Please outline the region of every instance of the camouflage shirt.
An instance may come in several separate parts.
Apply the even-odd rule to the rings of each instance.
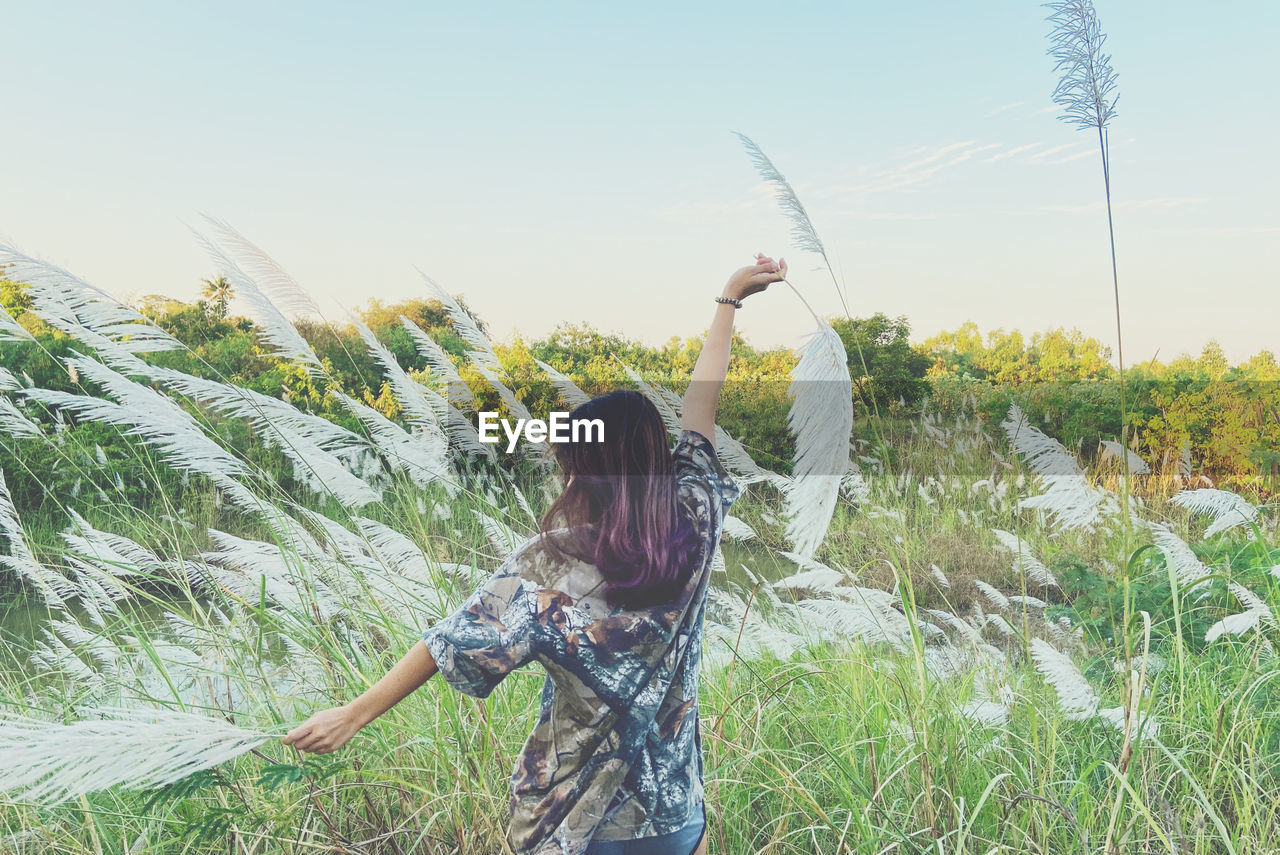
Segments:
[[[725,514],[740,493],[705,437],[694,431],[684,430],[673,450],[679,499],[702,539],[688,583],[671,603],[637,610],[611,608],[604,599],[604,580],[592,563],[552,557],[540,534],[522,545],[458,610],[423,635],[444,679],[467,695],[486,697],[511,670],[536,660],[546,671],[538,722],[520,754],[512,777],[510,843],[520,855],[579,855],[593,839],[627,839],[665,834],[682,829],[702,806],[702,762],[698,721],[697,688],[707,585]]]

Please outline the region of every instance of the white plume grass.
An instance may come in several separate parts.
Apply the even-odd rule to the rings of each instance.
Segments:
[[[726,515],[723,524],[723,535],[733,540],[742,541],[750,540],[756,538],[756,533],[748,524],[739,518],[731,515]]]
[[[499,557],[504,559],[511,554],[529,538],[521,534],[503,522],[479,511],[474,511],[474,515],[481,523],[486,535]]]
[[[0,434],[6,435],[16,438],[38,438],[44,435],[40,426],[27,417],[9,398],[0,396]]]
[[[1048,21],[1052,24],[1050,57],[1055,60],[1054,71],[1062,74],[1052,96],[1054,103],[1063,108],[1062,120],[1081,129],[1105,129],[1115,114],[1117,76],[1111,66],[1111,57],[1103,50],[1107,36],[1102,31],[1091,0],[1064,0],[1045,5],[1052,11]]]
[[[1014,534],[1000,529],[992,529],[994,534],[1004,547],[1014,553],[1015,557],[1013,568],[1014,572],[1024,576],[1031,583],[1043,586],[1056,587],[1057,582],[1048,567],[1040,561],[1033,555],[1029,544]]]
[[[564,402],[573,409],[590,400],[590,396],[586,393],[570,378],[542,360],[535,359],[534,361],[547,376]]]
[[[226,222],[205,214],[203,217],[211,226],[226,257],[235,262],[239,269],[251,277],[257,289],[282,313],[294,317],[311,315],[322,316],[322,312],[311,297],[278,263]]]
[[[271,347],[271,354],[282,359],[297,362],[314,375],[323,375],[323,366],[312,348],[283,313],[259,286],[252,276],[245,271],[220,247],[196,231],[196,237],[204,247],[218,270],[233,286],[235,299],[257,326],[262,339]]]
[[[45,566],[36,559],[23,530],[2,470],[0,470],[0,535],[7,543],[8,555],[0,555],[0,567],[6,567],[35,587],[47,606],[51,608],[59,607],[68,599],[77,593],[75,586],[61,574]]]
[[[403,370],[395,356],[377,338],[373,331],[358,319],[353,318],[353,323],[372,357],[381,367],[384,375],[409,422],[418,429],[418,433],[431,445],[435,446],[443,455],[447,441],[439,423],[439,409],[425,395],[426,389]]]
[[[1120,508],[1113,494],[1089,483],[1074,456],[1059,442],[1028,423],[1025,415],[1016,403],[1011,405],[1002,427],[1011,445],[1022,460],[1037,476],[1045,492],[1019,501],[1019,508],[1044,510],[1048,514],[1061,530],[1083,529],[1090,530],[1119,512]]]
[[[1113,440],[1101,440],[1101,446],[1105,455],[1110,458],[1127,463],[1131,474],[1151,474],[1151,468],[1144,459],[1130,449],[1123,446],[1118,442]]]
[[[456,479],[448,466],[446,445],[432,438],[411,434],[376,410],[342,393],[331,391],[361,422],[369,433],[374,444],[393,470],[403,472],[418,486],[427,487],[433,484],[442,484],[453,494],[457,489]]]
[[[167,785],[201,770],[222,764],[248,752],[272,737],[268,734],[235,726],[221,719],[175,711],[107,708],[87,710],[89,717],[66,725],[0,713],[0,789],[17,801],[31,801],[51,805],[107,788],[149,789]]]
[[[1230,582],[1227,587],[1246,608],[1244,612],[1230,615],[1213,624],[1206,632],[1205,641],[1210,643],[1225,635],[1242,635],[1255,628],[1276,626],[1275,615],[1267,604],[1254,593],[1236,582]]]
[[[150,388],[132,381],[103,364],[82,356],[72,360],[81,374],[114,397],[115,401],[38,388],[24,390],[27,397],[73,412],[84,418],[126,428],[126,435],[137,436],[158,451],[173,468],[203,474],[239,505],[252,512],[261,512],[262,502],[235,478],[251,474],[247,465],[208,437],[189,415],[171,399]]]
[[[452,323],[454,330],[470,345],[471,350],[468,355],[478,367],[482,366],[491,372],[500,374],[502,366],[488,338],[482,330],[478,321],[466,310],[440,285],[424,273],[418,271],[436,296],[441,302]]]
[[[0,366],[0,392],[9,392],[16,391],[24,387],[22,384],[11,372]]]
[[[1257,520],[1260,515],[1260,509],[1237,494],[1223,490],[1206,488],[1179,492],[1170,499],[1171,504],[1187,509],[1193,513],[1211,515],[1214,519],[1203,535],[1206,540],[1217,534],[1234,528],[1247,526]]]
[[[1170,530],[1167,526],[1154,522],[1150,527],[1154,542],[1163,555],[1167,564],[1173,571],[1180,583],[1191,591],[1204,591],[1208,583],[1208,578],[1214,572],[1198,558],[1188,544]]]
[[[1085,719],[1097,714],[1099,707],[1099,698],[1070,658],[1042,639],[1032,638],[1030,642],[1030,651],[1037,669],[1057,693],[1060,708],[1071,719]]]
[[[26,329],[0,305],[0,342],[30,341],[34,339]],[[2,380],[4,375],[12,376],[0,368],[0,380]],[[0,382],[0,389],[4,388],[3,383]]]
[[[104,338],[133,353],[181,349],[185,346],[137,311],[127,306],[115,297],[58,266],[30,257],[0,242],[0,266],[11,280],[27,283],[26,292],[32,303],[31,311],[47,323],[65,333],[88,343],[96,337]],[[4,325],[10,337],[29,338]]]
[[[848,451],[853,422],[852,387],[845,348],[839,336],[829,324],[821,321],[818,330],[810,335],[793,370],[788,393],[792,401],[788,416],[788,427],[796,442],[792,480],[784,490],[788,536],[796,553],[811,558],[825,536],[833,514],[841,482],[849,464]]]
[[[832,279],[846,315],[849,314],[846,297],[837,280],[823,243],[806,210],[791,185],[761,148],[749,137],[739,132],[735,132],[748,154],[762,179],[774,188],[775,200],[791,224],[793,241],[798,248],[820,255]]]
[[[471,406],[475,404],[475,398],[469,387],[461,377],[453,361],[441,346],[408,317],[401,315],[400,319],[402,326],[409,335],[414,344],[415,350],[427,363],[432,373],[445,383],[447,388],[446,397],[450,403]]]

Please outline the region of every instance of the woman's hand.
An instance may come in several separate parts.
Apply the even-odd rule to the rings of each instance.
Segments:
[[[330,753],[340,748],[348,742],[360,728],[361,724],[350,707],[345,705],[320,711],[314,714],[303,723],[282,738],[283,745],[293,745],[297,750],[319,754]]]
[[[785,259],[774,260],[758,252],[756,264],[741,268],[732,275],[725,286],[724,295],[739,300],[764,290],[771,284],[783,280],[788,272]]]

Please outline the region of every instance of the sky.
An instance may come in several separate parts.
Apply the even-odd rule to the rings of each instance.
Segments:
[[[204,228],[201,213],[223,219],[269,253],[339,319],[344,308],[427,295],[419,270],[465,298],[499,338],[544,336],[560,322],[584,322],[654,344],[704,332],[725,279],[758,251],[788,258],[793,282],[820,314],[844,313],[821,259],[794,247],[789,227],[733,132],[753,137],[791,182],[825,243],[853,315],[907,315],[917,341],[972,320],[985,330],[1076,328],[1113,346],[1117,337],[1098,139],[1057,119],[1044,8],[1032,2],[561,3],[22,3],[0,0],[5,33],[0,56],[0,239],[129,299],[154,292],[191,300],[214,269],[190,230]],[[1175,0],[1096,0],[1119,83],[1118,113],[1109,131],[1125,362],[1172,358],[1216,339],[1233,362],[1276,345],[1280,306],[1280,180],[1273,153],[1280,130],[1271,50],[1280,33],[1280,4],[1255,0],[1212,6]],[[795,295],[777,285],[737,312],[738,328],[756,346],[799,346],[815,324]]]

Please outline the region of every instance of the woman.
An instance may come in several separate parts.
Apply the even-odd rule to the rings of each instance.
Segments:
[[[573,411],[571,418],[602,419],[604,440],[553,445],[567,486],[543,517],[540,533],[521,546],[456,612],[432,628],[385,676],[351,703],[317,713],[282,739],[302,751],[325,754],[343,746],[356,732],[439,672],[454,688],[485,698],[509,671],[536,659],[547,670],[539,721],[523,749],[512,778],[510,844],[520,855],[683,855],[706,852],[697,692],[703,616],[711,563],[727,510],[739,491],[714,454],[715,409],[727,371],[734,312],[743,299],[786,277],[786,264],[758,254],[757,263],[734,272],[725,286],[684,398],[681,435],[673,451],[655,405],[636,392],[618,391],[594,398]]]

